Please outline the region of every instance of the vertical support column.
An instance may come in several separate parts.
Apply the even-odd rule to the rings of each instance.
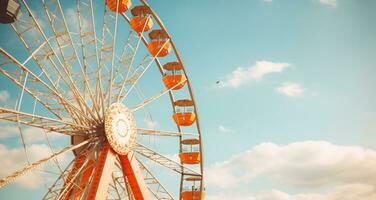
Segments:
[[[119,158],[122,169],[124,175],[127,179],[133,193],[135,200],[150,200],[150,194],[149,192],[140,168],[137,160],[135,157],[133,152],[130,152],[126,155],[119,155]]]
[[[109,144],[106,142],[101,148],[100,150],[98,162],[94,170],[94,175],[91,183],[89,187],[89,191],[87,199],[90,200],[102,200],[106,199],[107,195],[108,187],[112,177],[111,176],[114,167],[116,156],[112,149],[111,149]]]

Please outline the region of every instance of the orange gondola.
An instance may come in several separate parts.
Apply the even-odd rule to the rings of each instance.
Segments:
[[[131,9],[131,13],[133,16],[133,17],[130,21],[130,25],[133,30],[139,33],[148,31],[152,28],[153,24],[153,21],[151,17],[150,16],[151,12],[149,7],[147,6],[137,6]]]
[[[199,200],[200,198],[199,199],[200,193],[200,191],[182,191],[181,194],[183,200]],[[201,198],[201,200],[205,199],[203,198]]]
[[[106,0],[106,4],[109,9],[114,12],[122,13],[127,11],[130,8],[131,4],[131,0]]]
[[[183,88],[186,83],[187,80],[185,75],[182,72],[182,65],[178,62],[170,62],[163,65],[163,69],[167,71],[166,72],[162,80],[167,89],[177,90]]]
[[[188,182],[192,182],[191,186],[183,188],[183,192],[182,190],[181,195],[182,200],[204,200],[206,195],[206,192],[204,191],[201,192],[199,186],[198,188],[196,182],[201,182],[201,178],[197,177],[190,177],[185,179]],[[201,197],[200,199],[200,195],[201,193]]]
[[[176,111],[173,115],[173,118],[176,124],[180,126],[189,126],[193,124],[196,120],[196,115],[193,109],[194,104],[192,100],[189,100],[185,99],[183,100],[179,100],[175,102],[174,101],[174,106],[177,107]]]
[[[151,41],[148,45],[148,49],[151,54],[156,57],[163,57],[167,56],[171,49],[171,44],[169,40],[168,34],[163,30],[154,30],[149,33],[149,37],[151,40]]]
[[[180,126],[190,126],[196,121],[196,117],[195,113],[191,112],[188,112],[184,113],[174,113],[173,118],[176,124]]]
[[[182,163],[187,164],[199,164],[200,162],[200,152],[181,152],[183,153],[179,153],[179,157]]]
[[[197,148],[197,147],[200,143],[200,140],[198,139],[186,139],[181,141],[181,145],[183,146],[183,152],[179,153],[179,157],[181,161],[181,163],[186,164],[199,164],[201,160],[200,157],[200,153]],[[188,149],[185,147],[189,146],[189,148]]]
[[[176,74],[174,75],[166,75],[163,77],[163,81],[166,87],[166,88],[174,90],[178,90],[182,88],[185,84],[187,79],[186,78],[184,74]]]

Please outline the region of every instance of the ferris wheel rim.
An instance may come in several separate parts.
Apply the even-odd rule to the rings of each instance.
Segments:
[[[191,83],[188,76],[178,51],[176,47],[162,22],[156,14],[144,0],[140,0],[142,3],[150,8],[153,17],[162,29],[166,31],[171,42],[172,46],[172,48],[177,59],[181,64],[182,66],[182,70],[187,79],[187,85],[189,93],[189,96],[193,102],[194,112],[194,114],[195,112],[197,117],[196,122],[195,121],[200,144],[200,149],[201,155],[200,153],[201,160],[200,167],[201,171],[200,176],[202,177],[200,186],[201,188],[201,193],[203,190],[203,146],[202,142],[200,125],[199,120],[198,110],[195,101],[192,88]],[[176,112],[174,104],[175,100],[172,90],[168,91],[170,98],[170,102],[171,102],[174,113]],[[161,73],[161,75],[163,71],[161,63],[158,58],[157,56],[154,61],[157,65]],[[147,44],[147,41],[143,35],[141,33],[142,39],[145,45]],[[183,133],[181,128],[178,124],[177,126],[178,132],[182,134]],[[184,173],[182,173],[181,182],[181,186],[182,188],[182,185]],[[127,20],[125,13],[120,14]],[[27,5],[26,1],[22,0],[22,2],[26,5]],[[181,142],[181,134],[180,136],[179,143]],[[30,14],[32,14],[31,10],[30,12],[29,10]],[[181,148],[181,143],[180,145],[180,150]],[[182,191],[181,187],[180,193]],[[93,20],[93,24],[94,22],[94,18]],[[129,18],[128,21],[129,23]]]

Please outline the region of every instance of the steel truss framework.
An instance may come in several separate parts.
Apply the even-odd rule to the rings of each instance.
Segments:
[[[183,151],[181,140],[188,137],[199,138],[200,163],[195,167],[199,170],[189,168],[182,162],[175,161],[141,143],[136,143],[126,155],[115,152],[104,135],[104,120],[107,109],[114,103],[124,103],[133,89],[140,93],[139,81],[153,64],[157,66],[161,75],[165,73],[159,58],[149,53],[137,60],[137,54],[142,46],[147,46],[149,41],[146,37],[146,33],[129,32],[127,37],[119,37],[118,33],[124,24],[130,24],[130,12],[121,13],[109,10],[104,1],[103,20],[101,24],[96,23],[94,7],[92,0],[76,0],[73,18],[67,16],[59,0],[40,0],[40,10],[36,11],[30,8],[32,2],[20,1],[22,16],[10,26],[27,52],[28,58],[22,62],[0,46],[0,76],[20,90],[15,108],[0,107],[0,120],[16,124],[19,128],[23,147],[27,157],[27,151],[22,131],[22,127],[33,127],[48,134],[53,133],[62,134],[72,140],[70,145],[55,151],[49,144],[51,155],[34,162],[30,162],[22,168],[5,177],[0,177],[0,189],[12,183],[22,176],[37,170],[43,170],[43,165],[52,164],[56,165],[60,171],[54,184],[48,186],[48,190],[43,199],[160,199],[168,200],[182,199],[181,193],[188,178],[198,180],[200,194],[198,199],[203,199],[204,184],[203,180],[203,152],[199,120],[191,85],[176,47],[160,19],[145,1],[132,2],[133,6],[143,5],[151,9],[147,16],[156,23],[157,29],[163,29],[167,34],[167,39],[172,45],[171,58],[183,65],[182,72],[187,78],[186,90],[181,91],[186,98],[193,100],[193,111],[197,117],[193,133],[184,133],[178,124],[177,131],[159,130],[137,127],[137,137],[156,136],[178,138],[179,154]],[[149,169],[145,159],[180,175],[179,196],[174,197],[159,181],[158,174]],[[174,113],[175,107],[174,89],[181,83],[177,83],[173,88],[163,90],[143,100],[129,109],[132,113],[145,108],[163,96],[168,95]],[[66,154],[73,154],[73,159],[63,168],[58,158]],[[34,102],[33,109],[22,110],[26,96]],[[72,29],[68,20],[75,20],[76,30]],[[36,106],[40,106],[42,111],[37,113]],[[118,9],[121,1],[115,1]],[[124,46],[119,40],[124,41]]]

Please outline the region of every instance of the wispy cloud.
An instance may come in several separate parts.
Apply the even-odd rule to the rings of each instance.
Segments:
[[[149,118],[145,118],[144,121],[146,128],[150,129],[154,129],[157,128],[158,124],[157,122]]]
[[[9,148],[2,144],[0,144],[0,159],[2,164],[0,170],[0,177],[5,177],[13,173],[15,170],[20,169],[26,165],[26,160],[23,147],[15,148]],[[21,187],[26,188],[34,189],[39,188],[43,185],[45,180],[42,175],[34,171],[34,173],[28,173],[24,175],[17,179],[16,178],[15,184]],[[34,162],[43,158],[45,158],[51,154],[51,152],[46,144],[34,144],[28,147],[28,155],[30,162]],[[65,157],[60,157],[60,159],[65,159]],[[53,170],[50,166],[49,170]]]
[[[221,84],[221,87],[224,87],[237,88],[241,86],[246,84],[251,81],[259,81],[265,76],[272,73],[280,73],[286,68],[290,66],[290,64],[288,63],[280,63],[268,61],[257,61],[255,64],[247,68],[239,67],[225,77]]]
[[[64,13],[66,22],[68,27],[69,27],[70,31],[79,32],[79,20],[76,8],[69,8],[64,11]],[[81,26],[82,26],[81,28],[86,31],[89,25],[88,19],[84,17],[87,17],[85,16],[81,16],[82,21],[80,22],[82,23]]]
[[[281,83],[283,84],[275,89],[278,93],[285,95],[289,97],[296,97],[302,95],[305,90],[300,84],[292,82],[284,82],[286,83]]]
[[[233,132],[233,130],[229,128],[227,128],[222,125],[218,126],[218,131],[224,133],[228,133]]]
[[[0,102],[4,103],[7,102],[7,101],[10,97],[10,95],[8,91],[4,90],[0,91]]]
[[[330,6],[335,7],[337,6],[337,0],[317,0],[322,4]],[[263,0],[264,2],[271,3],[274,1],[272,0]]]
[[[30,143],[41,142],[46,141],[46,138],[44,134],[44,130],[38,128],[32,127],[26,127],[28,128],[23,128],[21,129],[24,137],[25,142]],[[5,139],[17,137],[20,137],[20,131],[18,127],[14,125],[6,124],[0,124],[0,129],[2,130],[2,134],[0,134],[0,139]],[[64,135],[59,133],[53,132],[48,132],[47,134],[50,140],[55,140],[63,138],[68,138]]]
[[[319,0],[320,3],[326,5],[334,7],[338,6],[337,5],[337,1],[335,0]]]
[[[348,184],[341,186],[336,186],[323,193],[310,193],[290,194],[286,192],[280,190],[274,189],[267,190],[256,194],[251,194],[231,193],[227,192],[214,195],[210,195],[206,198],[209,200],[229,200],[227,199],[236,200],[340,200],[372,200],[376,199],[375,188],[374,186],[366,184]]]
[[[241,196],[232,199],[254,199],[258,200],[271,199],[304,200],[312,199],[316,200],[323,199],[327,200],[338,199],[374,199],[376,195],[376,157],[376,151],[358,146],[343,146],[335,145],[325,141],[304,141],[281,145],[271,143],[262,143],[250,149],[227,160],[213,164],[207,168],[206,173],[208,187],[215,189],[226,190],[226,194],[217,193],[211,194],[214,198],[209,199],[226,199],[231,192],[240,190],[246,191],[247,184],[257,178],[264,177],[273,182],[294,188],[306,189],[321,188],[335,188],[328,193],[292,195],[270,188],[269,191],[276,191],[276,195],[282,195],[287,198],[278,198],[278,196],[269,196],[270,198],[257,195],[251,195]],[[351,192],[340,193],[346,190]],[[239,172],[243,173],[239,177]]]

